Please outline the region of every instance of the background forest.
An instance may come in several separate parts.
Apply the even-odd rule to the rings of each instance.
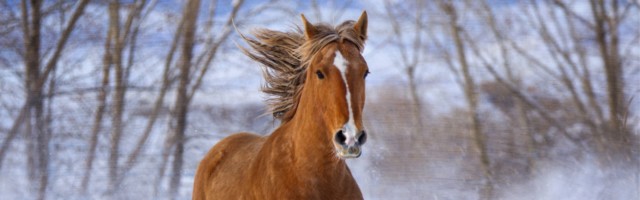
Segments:
[[[367,80],[367,98],[364,121],[370,136],[362,158],[347,161],[367,199],[640,199],[640,0],[424,0],[410,1],[388,0],[360,1],[202,0],[0,0],[0,199],[190,199],[194,173],[200,159],[218,140],[234,132],[250,131],[265,135],[279,125],[265,111],[264,95],[259,90],[263,82],[259,65],[245,57],[236,45],[245,46],[235,28],[246,36],[259,27],[284,31],[295,29],[303,12],[311,22],[335,24],[358,17],[363,9],[369,13],[369,37],[363,53],[372,73]]]

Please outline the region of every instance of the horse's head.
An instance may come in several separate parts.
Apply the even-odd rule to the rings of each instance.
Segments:
[[[365,102],[365,79],[369,72],[367,64],[361,54],[367,30],[367,15],[364,11],[357,22],[351,21],[346,22],[336,28],[339,38],[325,44],[321,40],[328,40],[332,37],[324,36],[323,26],[315,26],[308,22],[303,15],[302,19],[304,24],[304,34],[309,44],[302,47],[313,53],[308,55],[305,82],[303,95],[308,97],[310,102],[307,106],[314,106],[320,109],[308,109],[319,111],[324,126],[328,128],[327,137],[332,142],[337,154],[341,158],[358,158],[361,154],[361,147],[367,139],[362,120],[362,113]]]

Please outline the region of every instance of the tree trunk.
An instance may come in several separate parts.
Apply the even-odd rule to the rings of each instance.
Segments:
[[[440,7],[449,16],[449,27],[453,38],[458,59],[462,71],[464,92],[469,109],[470,121],[472,125],[472,129],[471,130],[473,139],[480,158],[480,162],[485,180],[485,184],[481,194],[481,199],[493,199],[493,179],[491,169],[490,161],[486,147],[485,137],[482,132],[482,125],[479,116],[477,90],[472,76],[471,76],[465,52],[465,47],[463,43],[461,32],[458,23],[458,17],[455,6],[450,1],[442,1]]]
[[[84,0],[77,3],[70,20],[66,24],[62,33],[49,59],[44,66],[44,70],[40,70],[43,63],[40,47],[41,33],[42,11],[43,1],[39,0],[22,0],[20,4],[21,10],[21,24],[23,32],[24,46],[25,80],[26,100],[18,116],[14,122],[8,136],[0,149],[0,167],[2,160],[6,154],[9,145],[17,134],[20,127],[24,124],[25,130],[25,138],[29,149],[27,153],[27,169],[29,178],[34,191],[37,191],[38,200],[46,198],[46,190],[48,186],[49,148],[51,133],[47,131],[47,125],[52,122],[45,119],[44,112],[44,103],[43,88],[46,83],[50,73],[54,70],[58,60],[77,21],[83,12],[89,0]]]
[[[598,46],[602,63],[605,73],[607,92],[608,108],[608,125],[600,138],[601,142],[605,144],[601,149],[605,151],[602,156],[602,163],[609,164],[616,160],[633,161],[631,143],[633,137],[623,122],[625,117],[628,116],[629,109],[625,107],[625,100],[623,78],[623,70],[619,51],[618,26],[620,22],[620,15],[617,1],[590,0],[590,4],[595,26],[596,45]],[[606,3],[611,3],[611,5],[606,5]]]
[[[44,199],[48,182],[47,170],[48,166],[48,142],[45,131],[45,127],[43,114],[44,100],[42,92],[42,87],[39,87],[38,83],[42,77],[40,69],[40,41],[42,1],[34,0],[28,3],[22,0],[22,13],[23,21],[25,57],[25,67],[27,95],[27,105],[28,109],[27,118],[27,138],[29,150],[28,163],[29,167],[31,184],[37,192],[39,199]]]
[[[173,58],[182,33],[182,20],[175,34],[174,35],[173,40],[165,61],[163,72],[162,84],[159,90],[159,93],[154,103],[154,106],[141,137],[137,142],[135,147],[133,151],[129,156],[125,165],[122,169],[120,174],[123,175],[133,168],[139,156],[143,149],[143,147],[147,140],[150,135],[154,125],[158,117],[161,108],[164,103],[164,99],[169,88],[174,81],[171,80],[170,69]],[[121,177],[118,184],[122,181],[123,177]]]
[[[423,114],[422,116],[423,109],[422,102],[421,102],[419,94],[417,90],[417,83],[415,79],[415,72],[416,66],[411,66],[406,68],[406,73],[409,80],[409,91],[411,100],[414,105],[412,112],[414,123],[413,123],[417,130],[417,133],[411,134],[412,141],[418,142],[422,140],[418,138],[419,134],[423,134],[425,133],[423,121]]]
[[[514,133],[510,133],[510,138],[522,132],[526,137],[526,161],[527,159],[526,171],[528,175],[532,174],[535,168],[535,163],[537,147],[534,137],[534,134],[531,130],[528,115],[527,117],[528,109],[526,103],[521,98],[513,97],[512,98],[514,102],[515,112],[510,113],[516,118],[518,129],[514,129]],[[521,80],[513,74],[511,60],[506,42],[509,40],[501,31],[496,21],[494,12],[486,0],[482,0],[481,3],[482,10],[484,11],[485,19],[495,37],[499,43],[500,49],[500,55],[503,60],[502,65],[506,73],[507,79],[517,88],[521,87]],[[515,146],[511,146],[511,148],[515,148]],[[468,4],[471,1],[467,1]],[[515,149],[511,151],[509,152],[515,151]]]
[[[85,166],[85,173],[83,177],[81,188],[82,192],[86,193],[90,183],[92,167],[95,159],[95,152],[97,147],[98,141],[98,137],[101,129],[104,113],[106,109],[106,101],[109,85],[111,67],[112,63],[111,54],[111,44],[115,35],[113,27],[109,26],[105,43],[104,53],[103,58],[102,81],[97,97],[98,103],[92,128],[91,137],[89,143],[89,151],[87,155]]]
[[[184,19],[184,34],[182,46],[181,57],[179,63],[180,69],[179,82],[174,113],[173,117],[176,121],[176,126],[174,136],[175,145],[172,175],[170,181],[170,194],[173,199],[176,199],[180,185],[181,174],[183,162],[184,144],[185,133],[187,122],[187,116],[189,104],[188,97],[188,89],[190,76],[191,62],[193,55],[193,51],[196,27],[196,23],[200,5],[200,0],[189,0],[183,14]]]
[[[113,60],[114,74],[114,83],[115,81],[114,93],[112,102],[113,106],[112,113],[112,119],[111,123],[112,125],[110,141],[111,145],[108,165],[109,169],[109,180],[108,191],[112,192],[116,189],[115,185],[118,175],[118,168],[119,150],[121,134],[123,129],[122,124],[123,116],[123,112],[125,104],[124,99],[126,87],[125,85],[122,61],[122,54],[123,44],[120,40],[120,26],[119,22],[120,17],[119,12],[120,6],[118,1],[112,1],[109,5],[110,29],[113,29],[113,34],[114,49],[110,53]]]
[[[423,31],[423,15],[426,9],[426,5],[424,1],[419,0],[407,2],[410,8],[415,11],[415,18],[405,17],[403,13],[397,13],[394,9],[396,5],[390,1],[384,1],[386,14],[392,26],[393,33],[400,55],[401,66],[404,67],[404,73],[408,79],[409,97],[414,105],[411,112],[413,122],[412,123],[415,128],[415,134],[410,135],[412,143],[413,142],[419,143],[421,140],[417,138],[425,132],[423,120],[423,106],[418,89],[417,76],[416,71],[420,65],[424,50],[426,48],[422,42],[423,34],[419,34]],[[406,30],[403,30],[403,21],[410,21],[412,26],[412,31],[416,33],[407,42],[405,39]],[[399,10],[406,11],[401,8],[395,9]]]

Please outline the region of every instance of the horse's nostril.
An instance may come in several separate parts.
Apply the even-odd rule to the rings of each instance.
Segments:
[[[367,138],[367,135],[365,131],[363,131],[365,130],[361,131],[361,133],[358,137],[358,142],[361,146],[362,145],[366,142]]]
[[[342,130],[341,130],[337,132],[334,138],[335,142],[337,142],[339,144],[344,145],[346,140],[346,136],[344,134]]]

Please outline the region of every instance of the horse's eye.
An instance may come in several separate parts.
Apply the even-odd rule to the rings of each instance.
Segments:
[[[317,71],[316,72],[316,73],[319,79],[324,79],[324,74],[319,70]]]
[[[364,75],[364,79],[365,78],[370,74],[369,70],[367,70]]]

